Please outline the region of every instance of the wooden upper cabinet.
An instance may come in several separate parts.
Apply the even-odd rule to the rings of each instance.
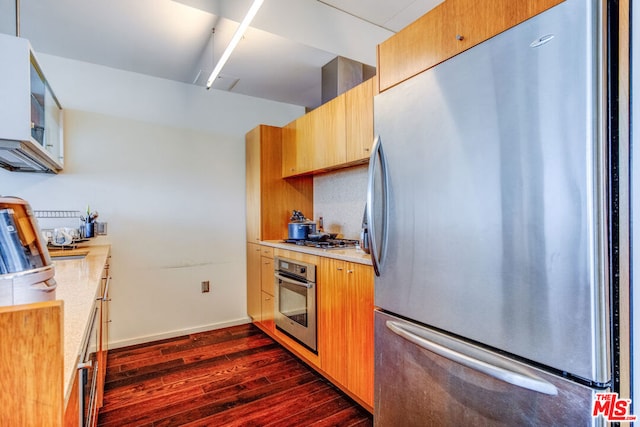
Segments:
[[[454,55],[456,51],[455,39],[450,41],[445,35],[450,24],[448,17],[450,0],[445,1],[382,43],[378,47],[378,55],[377,73],[381,92],[386,89],[422,71],[435,65],[445,59]]]
[[[297,120],[295,120],[282,128],[282,176],[287,177],[295,175],[297,167],[297,146],[296,142],[297,124]]]
[[[287,125],[283,128],[282,145],[282,176],[287,177],[296,176],[310,172],[313,168],[313,155],[312,138],[313,132],[311,120],[307,113]]]
[[[292,122],[283,128],[283,148],[282,177],[288,177],[317,173],[367,162],[373,141],[373,98],[376,80],[372,78],[340,95]]]
[[[292,210],[300,210],[313,218],[313,178],[308,176],[286,179],[282,178],[283,162],[283,144],[282,140],[283,128],[261,125],[246,134],[246,176],[247,242],[257,243],[262,240],[277,240],[286,238],[288,224]]]
[[[373,133],[373,106],[374,86],[375,78],[371,78],[347,92],[345,100],[346,108],[346,163],[366,162],[369,158],[374,136]]]
[[[315,171],[336,167],[334,166],[346,163],[346,156],[345,111],[346,107],[345,102],[346,94],[342,94],[329,101],[307,114],[311,122],[311,145],[313,149],[313,170]]]
[[[377,72],[381,92],[427,69],[508,29],[545,10],[562,2],[563,0],[446,0],[429,12],[378,46],[378,65]]]

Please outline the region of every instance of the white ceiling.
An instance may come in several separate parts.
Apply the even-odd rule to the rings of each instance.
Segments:
[[[251,4],[251,0],[20,0],[20,35],[29,39],[35,51],[72,59],[197,85],[203,87],[213,67]],[[266,0],[252,25],[224,68],[213,88],[314,108],[321,103],[321,67],[337,56],[343,56],[375,67],[377,45],[442,1],[437,0]],[[0,33],[15,34],[15,0],[0,0]]]

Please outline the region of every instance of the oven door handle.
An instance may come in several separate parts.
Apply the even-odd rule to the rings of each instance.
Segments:
[[[311,289],[313,285],[310,283],[303,282],[283,276],[278,273],[275,273],[275,277],[280,280],[284,282],[290,283],[295,285],[304,287],[308,289]]]

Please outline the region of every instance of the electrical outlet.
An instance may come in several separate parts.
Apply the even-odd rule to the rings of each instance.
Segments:
[[[201,291],[202,293],[206,293],[210,291],[210,282],[208,281],[202,281],[201,284]]]

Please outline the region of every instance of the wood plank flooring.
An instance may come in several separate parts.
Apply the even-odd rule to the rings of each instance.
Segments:
[[[100,409],[98,424],[102,426],[290,426],[372,426],[372,416],[330,383],[295,357],[252,324],[248,324],[108,351],[104,406]]]

